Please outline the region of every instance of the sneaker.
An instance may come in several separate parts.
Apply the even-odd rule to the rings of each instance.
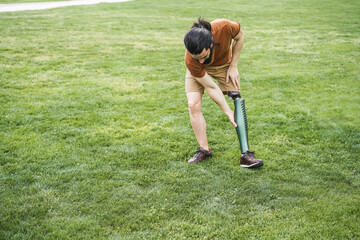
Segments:
[[[202,161],[209,157],[212,157],[211,150],[209,147],[209,151],[205,150],[204,150],[201,146],[197,151],[195,155],[188,161],[189,164],[193,163],[197,163]]]
[[[240,166],[246,168],[255,168],[263,166],[263,161],[259,159],[256,158],[254,154],[256,153],[248,151],[241,155]]]

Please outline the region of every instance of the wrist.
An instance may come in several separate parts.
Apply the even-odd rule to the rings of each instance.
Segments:
[[[229,67],[232,68],[237,68],[237,63],[238,62],[234,63],[231,62]]]

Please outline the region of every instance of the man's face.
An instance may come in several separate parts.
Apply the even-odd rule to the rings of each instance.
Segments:
[[[210,48],[206,49],[204,47],[203,51],[199,54],[194,54],[196,55],[191,54],[192,58],[198,61],[202,64],[208,59],[211,61],[212,60],[208,58],[210,58],[212,54],[211,55],[212,51],[212,45]]]

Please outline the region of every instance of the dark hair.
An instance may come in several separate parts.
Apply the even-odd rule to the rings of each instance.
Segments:
[[[192,54],[199,54],[203,51],[204,47],[205,49],[209,49],[210,48],[212,43],[214,43],[214,39],[212,34],[211,31],[211,24],[203,18],[199,17],[198,22],[194,22],[191,28],[186,34],[184,38],[184,43],[188,51]]]

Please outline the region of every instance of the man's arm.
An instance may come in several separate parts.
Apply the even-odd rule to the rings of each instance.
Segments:
[[[226,82],[228,82],[230,80],[236,88],[240,88],[240,76],[237,67],[238,62],[243,45],[244,39],[244,35],[240,28],[240,31],[238,35],[234,38],[232,45],[232,58],[230,64],[230,66],[228,70],[226,78]]]
[[[224,96],[224,95],[219,87],[211,78],[206,72],[203,78],[196,78],[197,81],[204,86],[208,94],[218,105],[224,112],[227,116],[234,127],[238,127],[234,119],[234,114],[230,107],[229,106]]]

